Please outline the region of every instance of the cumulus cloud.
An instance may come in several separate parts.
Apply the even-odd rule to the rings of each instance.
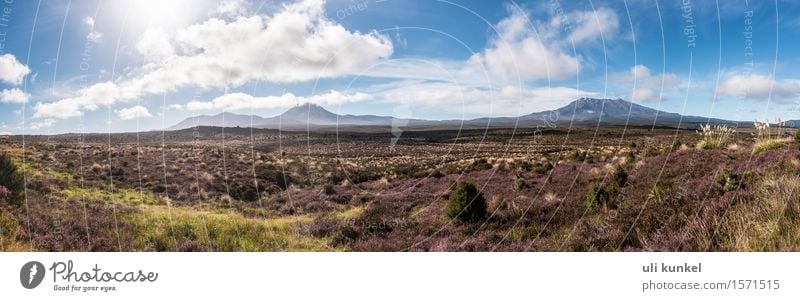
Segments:
[[[28,102],[30,95],[17,88],[10,89],[5,89],[0,92],[0,102],[7,103],[12,103],[23,104]]]
[[[327,93],[305,97],[297,96],[291,93],[287,93],[279,96],[256,97],[245,93],[231,93],[220,96],[210,101],[194,101],[190,102],[185,106],[190,110],[232,110],[277,108],[309,103],[321,105],[337,105],[346,103],[363,101],[372,97],[368,94],[359,92],[347,94],[333,90]]]
[[[662,95],[663,90],[671,90],[680,86],[680,80],[676,74],[667,72],[659,74],[653,74],[649,68],[643,65],[635,65],[630,68],[628,72],[616,74],[612,76],[612,80],[619,84],[632,86],[627,96],[628,100],[635,102],[640,102],[648,103],[658,102],[663,99]]]
[[[28,128],[32,130],[37,130],[51,127],[56,123],[55,119],[48,118],[48,119],[39,120],[28,124]]]
[[[160,28],[148,28],[139,39],[135,46],[137,50],[147,61],[156,62],[164,61],[174,55],[175,51],[166,32]]]
[[[149,95],[164,93],[187,87],[197,87],[205,89],[217,89],[237,87],[254,80],[286,83],[341,76],[354,73],[391,55],[393,47],[389,38],[374,32],[368,33],[350,31],[324,16],[324,0],[305,0],[286,5],[272,16],[260,16],[240,17],[230,21],[213,18],[202,23],[179,29],[175,35],[173,47],[181,52],[161,64],[142,70],[141,74],[80,90],[75,96],[50,103],[37,105],[35,115],[41,117],[69,118],[82,115],[84,110],[93,110],[99,105],[131,100]],[[103,97],[97,97],[96,89],[105,91]]]
[[[469,58],[467,72],[474,72],[484,67],[498,80],[508,82],[519,79],[523,81],[545,79],[564,80],[577,74],[581,66],[580,58],[569,53],[567,49],[573,45],[600,39],[602,33],[610,37],[619,28],[617,15],[613,10],[601,8],[593,12],[578,11],[562,16],[554,16],[546,25],[531,21],[529,14],[516,7],[509,7],[510,16],[502,20],[496,25],[497,35],[489,41],[487,49]],[[561,33],[567,31],[566,35]]]
[[[541,87],[505,86],[499,89],[486,88],[448,83],[430,82],[421,82],[415,83],[403,81],[373,94],[375,97],[389,103],[437,108],[453,113],[461,113],[485,116],[491,113],[492,116],[514,116],[559,108],[578,98],[597,96],[597,93],[566,87]]]
[[[128,120],[140,118],[148,118],[152,116],[147,108],[142,106],[137,105],[133,107],[119,110],[116,112],[121,120]]]
[[[30,73],[31,70],[25,65],[19,62],[14,55],[10,54],[0,55],[0,81],[10,84],[15,85],[21,84],[25,76]]]
[[[223,16],[233,17],[248,14],[249,9],[246,0],[224,0],[215,9],[214,13],[218,15]]]
[[[800,96],[800,81],[792,79],[776,80],[771,76],[758,74],[742,75],[730,75],[722,84],[720,84],[717,88],[720,95],[736,97],[740,97],[757,100],[764,100],[771,96],[778,99],[785,99]]]
[[[569,32],[566,39],[577,44],[599,40],[600,38],[609,39],[614,37],[618,31],[619,27],[619,19],[616,13],[612,10],[604,6],[593,11],[578,11],[567,14],[564,18],[553,18],[550,23],[552,30],[558,30],[561,28],[567,28]]]

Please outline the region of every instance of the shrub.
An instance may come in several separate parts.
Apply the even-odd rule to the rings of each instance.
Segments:
[[[661,203],[663,201],[665,193],[664,191],[658,183],[651,188],[649,195],[648,193],[648,198],[653,200],[657,203]]]
[[[602,185],[594,184],[589,190],[587,194],[586,200],[586,204],[587,210],[591,211],[595,211],[602,207],[607,207],[611,196],[608,190]]]
[[[795,131],[794,140],[796,143],[800,143],[800,129],[799,129]]]
[[[449,199],[447,209],[446,208],[447,217],[463,222],[471,222],[478,221],[484,218],[486,213],[486,203],[485,199],[475,186],[474,184],[467,182],[463,182],[453,186]]]
[[[543,164],[537,163],[536,165],[533,169],[532,171],[538,174],[544,174],[553,169],[553,167],[552,163],[548,162],[547,162]]]
[[[623,187],[627,184],[628,180],[628,175],[626,171],[620,166],[616,166],[611,175],[611,179],[612,183],[616,185],[616,187]]]
[[[735,190],[739,188],[742,184],[742,180],[740,176],[731,172],[727,169],[723,169],[716,175],[715,180],[717,187],[721,190],[726,192]]]
[[[588,153],[587,152],[577,151],[572,155],[572,159],[576,161],[584,161],[587,159],[588,155]]]
[[[492,164],[488,163],[488,162],[484,157],[473,162],[469,168],[470,171],[480,171],[485,170],[492,169]]]
[[[514,184],[514,189],[515,191],[519,191],[525,188],[526,186],[526,184],[524,180],[520,178],[517,178]]]
[[[11,204],[16,205],[20,205],[24,197],[24,182],[16,166],[6,154],[0,154],[0,185],[7,189],[5,200]]]
[[[679,140],[674,140],[670,147],[670,152],[674,152],[680,149],[680,148],[682,144]]]
[[[326,195],[332,195],[336,193],[336,192],[333,185],[331,184],[325,184],[323,187],[323,193]]]

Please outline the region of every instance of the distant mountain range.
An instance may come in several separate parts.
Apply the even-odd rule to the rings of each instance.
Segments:
[[[599,125],[661,126],[674,127],[695,127],[699,124],[730,124],[750,127],[752,123],[677,114],[654,109],[620,99],[580,98],[559,109],[534,113],[517,117],[489,117],[466,120],[438,120],[404,119],[387,116],[365,115],[339,115],[331,112],[318,105],[312,104],[298,105],[277,116],[266,118],[253,115],[242,115],[231,113],[223,113],[212,116],[207,115],[191,117],[167,129],[177,130],[201,126],[230,127],[249,127],[271,129],[300,129],[342,127],[390,127],[394,125],[408,128],[455,127],[492,127],[531,126],[548,124],[563,125],[582,125],[586,126]],[[788,121],[795,125],[800,125],[798,121]]]

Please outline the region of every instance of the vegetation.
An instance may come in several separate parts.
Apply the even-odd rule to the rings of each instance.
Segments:
[[[468,182],[462,182],[453,186],[448,200],[447,213],[447,217],[464,223],[479,221],[485,218],[486,212],[486,202],[483,196],[473,184]]]
[[[601,208],[608,208],[608,206],[611,196],[610,192],[602,185],[596,184],[591,186],[586,196],[586,209],[591,212],[595,211]]]
[[[536,136],[523,130],[508,140],[508,130],[414,131],[403,134],[414,146],[400,144],[391,152],[380,133],[365,135],[276,132],[227,129],[224,149],[212,127],[195,134],[168,131],[165,145],[160,134],[140,133],[141,144],[132,143],[135,135],[123,134],[101,135],[85,135],[86,144],[78,145],[68,136],[29,136],[24,151],[16,138],[0,146],[18,172],[26,174],[28,209],[0,200],[0,250],[73,251],[437,251],[733,251],[800,251],[796,220],[800,147],[785,147],[778,151],[749,152],[758,144],[756,128],[743,128],[720,147],[709,149],[687,148],[701,143],[704,137],[688,130],[627,128],[623,136],[630,140],[620,143],[621,130],[576,127],[569,130],[569,140],[559,131]],[[772,123],[772,139],[779,138]]]
[[[13,205],[20,205],[24,198],[24,182],[21,174],[17,171],[17,167],[7,154],[3,153],[0,153],[0,201],[3,200]]]
[[[700,142],[698,142],[698,148],[705,149],[711,149],[718,148],[727,144],[730,140],[735,131],[734,129],[725,125],[710,125],[702,125],[697,132],[702,137]]]

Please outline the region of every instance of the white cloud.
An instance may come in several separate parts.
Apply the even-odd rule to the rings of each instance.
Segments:
[[[86,39],[90,42],[95,43],[99,43],[102,41],[103,35],[102,33],[94,30],[95,24],[95,20],[92,16],[87,16],[82,19],[83,23],[87,25],[90,29],[90,31],[88,35],[87,33]]]
[[[551,24],[554,30],[558,30],[565,27],[569,29],[568,40],[577,44],[585,42],[595,41],[601,38],[606,39],[610,39],[615,36],[619,28],[619,19],[616,13],[608,8],[602,7],[592,11],[579,11],[568,14],[563,18],[553,18]],[[565,22],[568,24],[563,24]]]
[[[739,97],[758,100],[764,100],[771,96],[778,99],[790,98],[800,96],[800,81],[792,79],[776,80],[770,76],[758,74],[752,74],[750,75],[731,75],[721,84],[717,88],[720,95]]]
[[[95,19],[94,18],[90,16],[87,16],[82,19],[82,21],[83,23],[91,27],[94,27],[95,23]]]
[[[335,105],[354,102],[364,101],[372,97],[368,94],[359,92],[356,93],[346,94],[334,90],[324,94],[314,95],[310,97],[303,97],[288,93],[278,96],[274,96],[258,97],[243,93],[231,93],[220,96],[210,101],[191,101],[185,107],[190,110],[231,110],[254,109],[262,109],[286,107],[301,104],[309,103],[321,105]]]
[[[0,136],[8,136],[13,135],[12,133],[4,131],[2,131],[1,133],[0,131]]]
[[[119,110],[116,112],[121,120],[128,120],[140,118],[147,118],[152,117],[148,109],[142,106],[137,105],[133,107]]]
[[[155,62],[161,62],[173,56],[175,51],[166,32],[160,28],[148,28],[142,35],[136,44],[136,48],[141,55],[148,61]]]
[[[218,89],[236,87],[255,80],[275,82],[296,82],[335,77],[354,73],[392,54],[393,48],[390,39],[374,32],[368,33],[352,32],[324,17],[324,0],[305,0],[285,6],[272,16],[262,16],[240,17],[230,22],[215,18],[178,30],[174,38],[175,46],[180,52],[161,64],[140,70],[141,74],[114,82],[95,84],[104,86],[98,90],[114,90],[99,98],[91,94],[96,86],[80,90],[75,96],[36,106],[35,116],[65,118],[79,116],[86,110],[92,110],[101,104],[108,104],[140,98],[149,95],[171,92],[184,87],[214,88]]]
[[[462,113],[480,116],[517,116],[531,113],[559,108],[578,98],[596,96],[597,93],[565,87],[545,87],[505,86],[499,89],[483,88],[472,86],[443,83],[421,82],[415,83],[403,81],[373,94],[384,102],[441,109],[453,113]]]
[[[245,15],[249,13],[247,2],[244,0],[223,0],[220,4],[215,10],[214,13],[218,15],[223,16],[233,17],[238,16]]]
[[[184,106],[180,104],[172,104],[167,107],[167,108],[173,110],[183,110],[184,108]]]
[[[612,10],[605,8],[587,12],[579,11],[562,16],[554,16],[546,25],[531,21],[529,14],[516,7],[509,7],[510,16],[502,20],[496,25],[497,35],[488,42],[489,47],[482,52],[474,55],[468,61],[467,72],[478,72],[484,67],[499,81],[504,82],[525,81],[543,79],[563,80],[572,77],[581,69],[581,58],[573,55],[567,49],[573,45],[596,40],[603,34],[609,39],[619,28],[617,15]]]
[[[5,89],[0,92],[0,102],[7,103],[12,103],[23,104],[28,102],[30,95],[17,88],[10,89]]]
[[[661,98],[659,94],[653,90],[648,88],[637,88],[633,90],[628,94],[628,100],[635,102],[658,102]]]
[[[102,41],[103,35],[102,33],[95,31],[91,31],[86,37],[89,42],[95,43],[99,43]]]
[[[57,120],[48,118],[48,119],[39,120],[28,124],[28,128],[32,130],[36,130],[41,129],[52,127],[56,122],[56,121]]]
[[[643,65],[635,65],[630,68],[628,72],[615,74],[611,76],[613,81],[619,84],[631,86],[627,96],[629,101],[644,103],[654,103],[663,100],[663,95],[666,90],[672,91],[680,85],[680,80],[676,74],[667,72],[655,75],[653,75],[650,69]]]
[[[14,55],[10,54],[5,54],[0,56],[0,80],[9,84],[16,85],[21,84],[25,76],[30,73],[30,69],[25,65],[19,62]]]

